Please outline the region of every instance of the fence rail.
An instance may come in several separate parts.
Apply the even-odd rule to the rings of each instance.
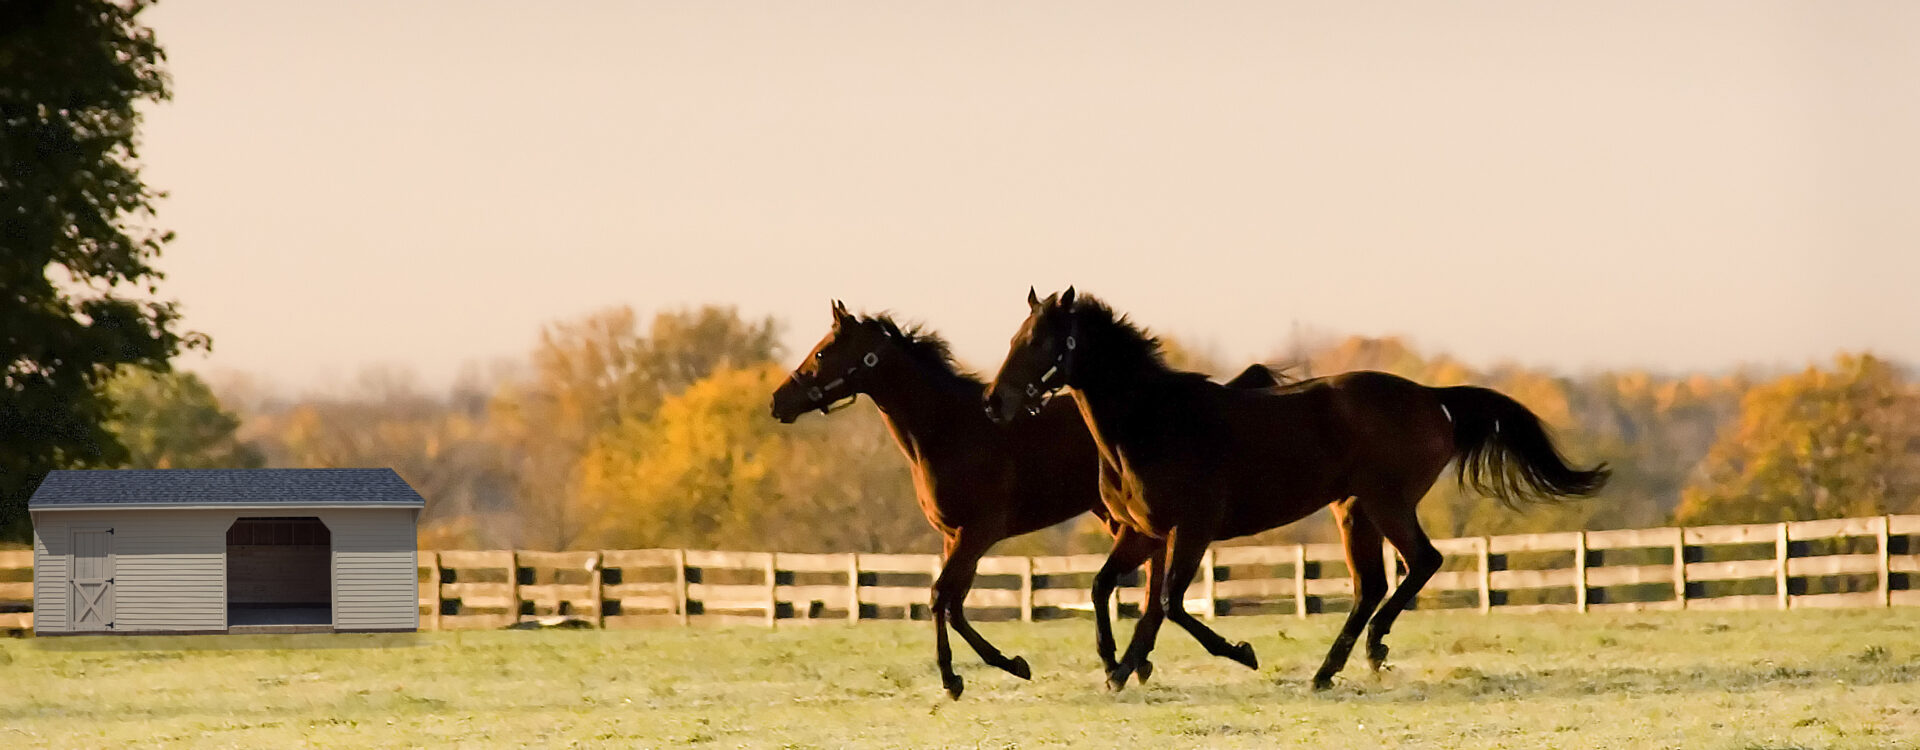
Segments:
[[[1920,514],[1745,525],[1549,533],[1436,540],[1447,561],[1415,602],[1418,608],[1512,612],[1920,606],[1914,579],[1920,572]],[[925,617],[930,585],[942,562],[936,554],[820,554],[650,549],[567,552],[445,550],[418,553],[423,630],[498,628],[529,620],[563,617],[606,628],[718,624],[790,625]],[[1353,591],[1340,544],[1218,547],[1209,551],[1185,605],[1205,617],[1255,613],[1307,614],[1343,611]],[[1076,616],[1090,611],[1089,583],[1106,556],[986,556],[966,604],[976,618],[1029,620]],[[31,550],[0,551],[0,630],[31,627]],[[1135,573],[1116,591],[1122,612],[1136,612],[1144,592]],[[1402,572],[1392,548],[1382,547],[1392,583]]]

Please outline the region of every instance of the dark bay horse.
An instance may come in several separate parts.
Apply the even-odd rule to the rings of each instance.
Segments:
[[[1331,504],[1356,586],[1353,608],[1314,679],[1315,690],[1328,689],[1366,627],[1369,665],[1378,670],[1388,653],[1383,641],[1395,619],[1444,561],[1419,524],[1415,508],[1451,459],[1461,484],[1506,503],[1595,494],[1610,475],[1604,464],[1588,471],[1568,467],[1536,415],[1506,395],[1480,387],[1431,388],[1384,372],[1353,372],[1254,391],[1228,389],[1164,365],[1157,342],[1098,300],[1069,290],[1041,301],[1029,291],[1030,317],[1021,325],[987,397],[987,412],[1003,424],[1044,408],[1048,394],[1069,387],[1100,453],[1100,490],[1111,520],[1163,544],[1164,581],[1149,580],[1150,607],[1137,624],[1126,655],[1108,673],[1108,688],[1119,691],[1151,652],[1162,618],[1173,619],[1212,653],[1255,664],[1248,643],[1230,644],[1183,609],[1184,595],[1210,542],[1280,527]],[[1406,561],[1408,574],[1382,606],[1388,585],[1379,549],[1383,535]]]
[[[1037,417],[1007,428],[993,424],[981,410],[986,384],[957,368],[944,341],[930,332],[901,328],[888,317],[855,317],[838,301],[832,304],[833,326],[772,396],[772,416],[785,424],[814,409],[826,413],[834,404],[866,393],[874,402],[909,463],[918,500],[929,523],[944,536],[944,564],[933,586],[930,611],[935,623],[937,661],[947,693],[958,699],[965,684],[952,668],[947,629],[948,621],[986,663],[1028,680],[1032,672],[1023,657],[1006,657],[968,623],[963,608],[981,557],[999,540],[1042,529],[1092,510],[1117,536],[1115,557],[1095,578],[1094,598],[1099,648],[1109,669],[1115,664],[1107,601],[1120,576],[1154,557],[1160,545],[1111,522],[1098,495],[1098,452],[1077,409],[1065,401],[1036,411]],[[1256,363],[1231,381],[1235,387],[1267,387],[1277,383],[1268,369]],[[1142,659],[1138,665],[1143,680],[1152,667]],[[1159,578],[1157,561],[1149,570],[1150,582]]]

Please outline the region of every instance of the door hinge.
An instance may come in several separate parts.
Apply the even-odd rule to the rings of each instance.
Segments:
[[[106,533],[110,534],[110,535],[115,533],[113,528],[109,527],[106,531]]]
[[[105,580],[105,582],[109,584],[114,584],[116,579],[111,577]]]

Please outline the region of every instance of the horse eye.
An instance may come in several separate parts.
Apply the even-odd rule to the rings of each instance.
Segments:
[[[818,351],[814,353],[813,358],[816,360],[820,360],[824,358],[824,351]]]

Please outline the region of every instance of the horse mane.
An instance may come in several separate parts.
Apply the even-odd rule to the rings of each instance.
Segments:
[[[1124,364],[1129,364],[1146,369],[1152,374],[1181,378],[1208,379],[1205,374],[1178,370],[1167,364],[1161,341],[1122,314],[1117,313],[1103,301],[1090,294],[1080,294],[1075,299],[1071,311],[1090,339],[1097,338],[1102,342],[1102,357]]]
[[[949,344],[944,338],[920,324],[913,324],[903,327],[896,323],[889,314],[884,313],[876,315],[863,316],[859,319],[862,324],[876,326],[889,335],[902,350],[915,360],[929,367],[935,374],[963,382],[973,387],[983,389],[986,384],[979,376],[960,367],[953,355]]]

